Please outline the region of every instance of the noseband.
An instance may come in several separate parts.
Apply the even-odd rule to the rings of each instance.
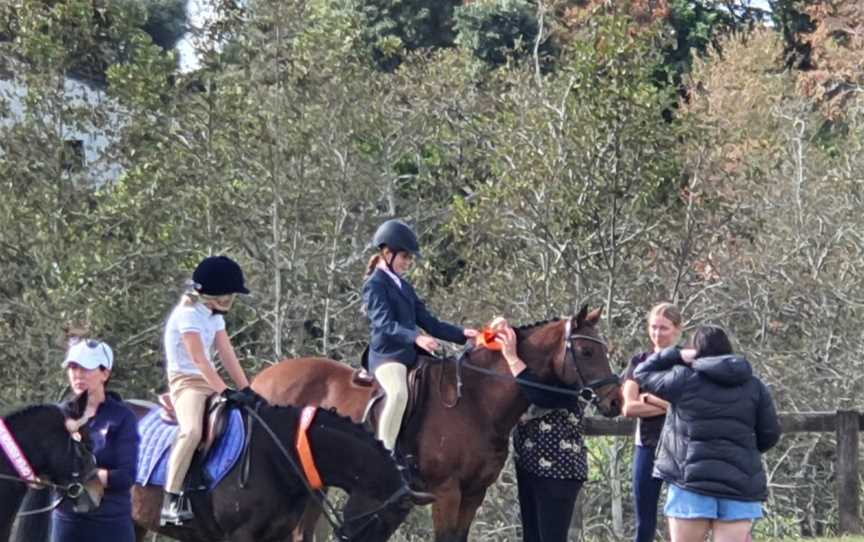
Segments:
[[[342,525],[334,531],[339,541],[351,541],[359,535],[374,523],[380,520],[380,514],[394,505],[411,492],[410,488],[406,483],[377,507],[371,510],[343,520]],[[358,527],[350,530],[346,528],[347,524],[359,521],[364,520]]]
[[[589,382],[583,375],[576,357],[575,346],[576,341],[584,340],[596,343],[608,349],[606,342],[595,336],[572,333],[572,319],[567,319],[564,337],[566,347],[565,354],[565,363],[568,352],[573,359],[573,363],[581,387],[578,391],[570,389],[523,380],[513,376],[501,374],[497,371],[476,365],[470,362],[469,356],[474,347],[466,347],[455,361],[456,369],[456,396],[453,402],[444,402],[444,394],[440,391],[444,380],[444,370],[441,371],[439,379],[439,392],[442,398],[442,404],[447,408],[453,408],[461,401],[463,384],[462,367],[467,368],[475,372],[498,379],[518,382],[522,385],[544,390],[562,395],[575,396],[595,406],[601,401],[595,390],[611,384],[619,384],[620,380],[615,374]],[[446,358],[435,358],[444,363]]]
[[[614,375],[591,381],[587,380],[582,373],[576,355],[575,344],[580,340],[593,342],[600,345],[604,348],[608,349],[607,343],[601,339],[593,336],[573,333],[572,326],[572,319],[568,319],[566,323],[565,332],[565,341],[566,345],[565,360],[568,352],[572,359],[578,377],[582,386],[578,393],[580,398],[590,404],[595,405],[601,400],[595,391],[610,384],[619,384],[619,378]]]

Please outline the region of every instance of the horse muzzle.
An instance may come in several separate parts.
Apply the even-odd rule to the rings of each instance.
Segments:
[[[101,504],[101,500],[104,494],[104,487],[96,475],[95,472],[84,482],[74,482],[68,485],[65,490],[65,497],[73,502],[73,511],[77,513],[85,513],[93,511]]]
[[[604,417],[611,418],[620,415],[621,411],[621,398],[620,385],[616,376],[614,381],[611,379],[605,379],[596,386],[591,388],[594,393],[593,399],[591,402],[600,412]]]

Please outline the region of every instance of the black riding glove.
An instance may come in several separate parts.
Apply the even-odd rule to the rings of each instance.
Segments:
[[[249,406],[255,406],[260,403],[266,403],[263,397],[262,397],[249,386],[247,386],[242,389],[238,392],[245,397],[248,402]]]
[[[252,394],[246,392],[248,389],[251,393],[251,388],[247,387],[240,391],[231,388],[227,388],[220,394],[226,401],[245,406],[254,407],[256,403],[256,401]]]

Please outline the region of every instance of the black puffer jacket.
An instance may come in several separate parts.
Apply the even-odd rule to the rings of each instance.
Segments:
[[[659,443],[654,475],[679,487],[705,495],[745,501],[759,501],[767,499],[767,481],[760,454],[774,446],[780,438],[780,428],[774,405],[766,386],[752,374],[752,368],[745,358],[735,355],[699,358],[690,365],[683,364],[678,349],[668,348],[637,366],[634,375],[642,390],[655,394],[671,403]]]

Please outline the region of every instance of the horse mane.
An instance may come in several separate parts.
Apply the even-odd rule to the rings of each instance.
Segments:
[[[376,450],[381,452],[388,460],[393,460],[389,451],[385,448],[383,444],[374,434],[369,432],[363,425],[355,422],[350,417],[340,414],[335,407],[325,408],[321,407],[317,407],[318,412],[316,416],[324,415],[327,426],[340,431],[345,432],[370,443]],[[273,411],[290,411],[297,414],[298,422],[303,407],[292,405],[273,405],[265,401],[266,408]]]
[[[48,403],[41,403],[37,404],[27,405],[6,413],[2,417],[6,419],[14,418],[34,413],[36,411],[48,408],[56,408],[60,409],[59,405]]]
[[[549,319],[543,320],[532,322],[534,323],[520,325],[513,328],[514,330],[519,331],[526,331],[533,328],[545,325],[549,323],[557,322],[561,321],[561,317],[556,317]]]
[[[376,450],[381,452],[386,458],[392,460],[390,452],[384,447],[383,442],[378,439],[374,434],[369,432],[363,425],[355,422],[351,418],[340,413],[333,407],[327,409],[319,407],[319,415],[321,413],[337,422],[334,426],[335,429],[343,430],[361,439],[368,441]]]

